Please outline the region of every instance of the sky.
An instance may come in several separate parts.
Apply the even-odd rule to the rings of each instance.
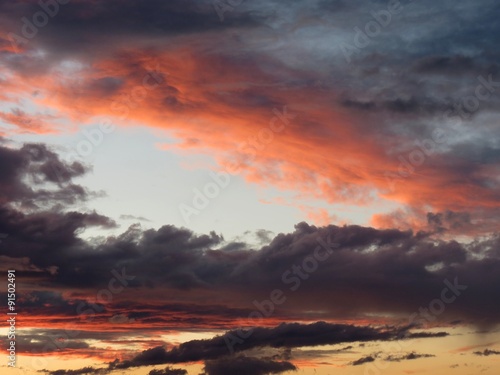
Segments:
[[[0,262],[3,323],[0,327],[3,375],[215,375],[318,374],[322,375],[471,374],[497,375],[500,368],[500,127],[499,3],[494,0],[251,0],[0,0]]]

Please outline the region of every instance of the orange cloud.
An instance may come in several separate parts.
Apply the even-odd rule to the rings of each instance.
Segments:
[[[72,121],[83,124],[98,116],[107,116],[120,127],[136,124],[167,130],[180,139],[180,143],[169,148],[188,152],[212,154],[224,170],[240,171],[248,182],[290,190],[330,203],[370,204],[379,197],[396,201],[411,208],[421,208],[426,212],[475,210],[479,215],[484,211],[499,209],[500,193],[486,184],[469,181],[461,169],[443,156],[434,155],[432,161],[415,168],[408,176],[402,173],[401,159],[387,151],[397,141],[382,138],[377,133],[376,124],[366,124],[364,118],[335,104],[339,93],[334,90],[325,91],[316,87],[285,82],[271,85],[277,79],[262,67],[267,63],[291,79],[303,75],[262,56],[259,61],[229,58],[199,52],[199,46],[188,39],[183,47],[168,47],[163,51],[125,50],[114,57],[95,61],[91,66],[75,62],[52,67],[46,74],[23,76],[23,85],[17,86],[21,76],[11,78],[7,87],[15,94],[36,90],[42,94],[33,99],[38,105],[51,108]],[[478,166],[474,173],[476,181],[485,180],[499,171],[497,166]],[[47,121],[33,122],[32,130],[42,133],[51,130]],[[20,127],[26,127],[21,116],[3,114],[3,118]],[[374,217],[374,223],[381,226],[394,224],[394,218]],[[410,217],[408,225],[415,226],[417,218]],[[402,144],[412,142],[402,136],[398,141]]]

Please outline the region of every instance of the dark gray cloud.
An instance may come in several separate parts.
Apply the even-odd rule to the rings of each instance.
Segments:
[[[436,231],[443,232],[450,229],[454,230],[466,228],[471,225],[471,215],[466,212],[461,212],[445,211],[447,212],[431,213],[427,213],[427,219],[430,226],[434,227]]]
[[[60,204],[73,204],[87,199],[92,195],[85,188],[72,182],[73,179],[81,176],[88,172],[89,168],[78,162],[68,163],[61,160],[57,154],[42,144],[25,144],[22,148],[17,149],[0,146],[0,204],[15,203],[27,208],[45,208]],[[52,184],[57,189],[49,189]]]
[[[482,351],[477,351],[472,354],[474,354],[480,356],[500,355],[500,351],[496,351],[491,349],[486,349]]]
[[[103,369],[96,368],[89,366],[87,367],[75,370],[54,370],[56,371],[43,370],[43,371],[52,375],[83,375],[92,374],[97,375],[104,374],[107,372]]]
[[[21,296],[18,301],[18,306],[31,315],[34,316],[45,314],[54,316],[58,315],[63,316],[76,316],[77,306],[82,303],[86,303],[86,300],[76,298],[69,301],[63,297],[62,292],[44,291],[39,291],[36,290],[32,291],[28,291]],[[105,306],[97,302],[95,305],[97,311],[105,311]],[[20,273],[20,277],[24,277],[24,273]]]
[[[366,356],[352,362],[351,363],[352,366],[356,366],[363,365],[363,364],[375,361],[375,358],[371,356]]]
[[[414,68],[416,72],[423,73],[446,74],[446,75],[455,74],[463,74],[474,70],[474,60],[470,57],[459,55],[454,56],[435,56],[425,57],[415,62]]]
[[[443,337],[448,336],[448,333],[446,332],[413,332],[405,335],[406,338],[424,338],[439,337]]]
[[[131,359],[121,361],[117,359],[109,364],[107,369],[98,370],[108,372],[152,365],[185,363],[200,361],[205,361],[205,371],[207,375],[214,374],[228,374],[238,372],[252,374],[278,373],[297,369],[289,360],[293,357],[290,349],[345,343],[379,341],[403,340],[411,338],[411,327],[381,327],[359,326],[321,322],[311,324],[283,323],[274,328],[258,327],[243,331],[238,330],[226,332],[224,335],[216,336],[210,339],[196,340],[185,342],[168,350],[163,346],[158,346],[144,351],[136,355]],[[269,348],[283,349],[283,352],[274,356],[260,358],[247,356],[241,353]],[[405,359],[415,359],[421,357],[412,352]],[[351,349],[352,345],[330,352],[335,353]],[[355,361],[355,365],[371,361],[366,359]],[[232,350],[228,348],[235,343],[234,339],[239,340]],[[241,340],[240,334],[244,335],[245,339]]]
[[[148,375],[187,375],[187,371],[183,369],[177,369],[170,367],[166,367],[165,369],[161,370],[159,370],[155,369],[150,371]]]
[[[66,56],[70,55],[84,57],[83,51],[88,53],[90,58],[109,53],[116,53],[120,47],[126,47],[125,40],[132,36],[138,41],[153,38],[162,39],[179,35],[214,31],[237,27],[248,27],[257,25],[257,17],[248,13],[228,12],[223,23],[219,18],[211,0],[192,0],[186,1],[176,0],[167,2],[159,0],[144,2],[138,0],[120,1],[104,1],[98,0],[91,5],[83,1],[71,1],[58,7],[58,11],[45,26],[40,28],[34,37],[29,39],[29,47],[41,47],[55,55]],[[37,2],[18,2],[14,4],[0,2],[1,19],[9,31],[23,37],[22,28],[24,24],[21,20],[25,16],[31,23],[33,15],[42,10]],[[143,42],[144,46],[149,45],[154,47],[153,43]],[[108,52],[104,47],[108,45]]]
[[[406,360],[412,360],[422,358],[428,358],[435,357],[435,355],[427,354],[422,354],[414,352],[412,352],[407,354],[401,355],[390,355],[385,358],[386,361],[397,362],[403,361]]]
[[[306,325],[297,323],[283,323],[274,328],[255,327],[250,330],[245,330],[242,335],[238,330],[227,332],[223,335],[204,340],[194,340],[183,343],[178,346],[168,350],[161,346],[145,350],[130,360],[116,361],[110,364],[110,369],[124,369],[143,366],[170,363],[181,363],[225,358],[232,352],[240,352],[265,347],[290,349],[304,347],[336,344],[343,343],[404,339],[408,333],[408,327],[397,328],[393,327],[378,328],[321,322]]]
[[[399,362],[409,360],[413,360],[421,358],[430,358],[436,356],[429,354],[422,354],[414,352],[409,353],[394,355],[382,355],[382,353],[377,353],[367,356],[358,359],[350,363],[350,365],[355,366],[366,364],[366,363],[373,362],[377,359],[382,359],[386,361],[393,362]],[[431,336],[426,336],[429,337]]]
[[[297,370],[297,367],[288,361],[284,361],[280,362],[267,359],[262,359],[243,356],[238,356],[233,358],[225,358],[206,362],[204,370],[207,375],[231,375],[235,374],[246,375],[255,375],[278,374],[283,372]]]

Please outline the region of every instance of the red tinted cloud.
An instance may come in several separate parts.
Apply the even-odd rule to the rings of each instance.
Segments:
[[[148,49],[137,46],[114,48],[109,54],[94,55],[87,59],[44,61],[39,56],[35,71],[29,69],[35,58],[27,53],[16,56],[20,61],[19,66],[5,65],[10,77],[6,79],[6,90],[13,99],[37,91],[38,95],[31,100],[38,105],[50,108],[74,123],[83,124],[98,116],[107,116],[118,126],[140,125],[168,130],[180,140],[175,149],[196,153],[211,153],[223,168],[238,167],[247,181],[286,190],[293,190],[328,203],[346,203],[366,205],[381,197],[399,202],[412,209],[423,208],[426,213],[447,211],[462,212],[489,219],[499,209],[500,197],[497,178],[499,163],[475,164],[452,152],[443,151],[428,155],[411,144],[417,139],[407,134],[393,132],[387,114],[367,115],[363,111],[370,107],[339,99],[346,89],[344,83],[333,84],[327,89],[315,83],[313,72],[289,67],[281,60],[266,53],[252,54],[215,48],[223,42],[237,47],[230,34],[226,33],[207,33],[196,38],[185,35],[174,38],[172,43]],[[19,112],[2,114],[3,120],[19,128],[41,133],[53,130],[52,125],[45,119],[28,120]],[[400,113],[406,113],[413,108],[412,103],[396,102],[382,104]],[[487,224],[484,229],[474,228],[475,233],[490,230]],[[424,161],[411,164],[417,154]],[[380,217],[374,221],[383,225]]]

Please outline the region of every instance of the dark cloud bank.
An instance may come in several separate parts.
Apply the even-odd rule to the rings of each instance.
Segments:
[[[269,244],[259,249],[231,245],[215,232],[205,235],[195,234],[188,229],[167,225],[157,229],[142,230],[135,224],[122,234],[97,243],[83,241],[78,234],[88,227],[112,228],[116,225],[113,220],[92,211],[80,212],[70,209],[72,201],[82,202],[93,194],[72,180],[85,172],[86,167],[77,163],[68,166],[43,145],[26,145],[19,149],[0,147],[1,183],[0,232],[8,234],[1,244],[1,255],[14,259],[27,258],[33,266],[43,271],[40,276],[55,289],[69,287],[95,289],[108,285],[110,270],[123,268],[136,277],[130,283],[131,288],[164,288],[185,293],[209,293],[214,291],[243,296],[237,302],[243,308],[252,307],[253,299],[265,300],[274,289],[281,289],[286,298],[286,309],[290,312],[300,312],[300,305],[307,305],[309,309],[327,310],[329,317],[360,316],[368,312],[387,311],[408,314],[440,297],[446,279],[468,287],[446,309],[447,318],[469,319],[475,322],[498,322],[499,294],[498,290],[500,257],[498,234],[466,244],[432,238],[430,233],[393,230],[381,230],[353,225],[317,227],[304,223],[297,224],[294,233],[276,235]],[[316,249],[323,259],[316,264],[304,261],[314,255]],[[64,178],[55,182],[54,167]],[[331,241],[337,244],[329,249]]]

